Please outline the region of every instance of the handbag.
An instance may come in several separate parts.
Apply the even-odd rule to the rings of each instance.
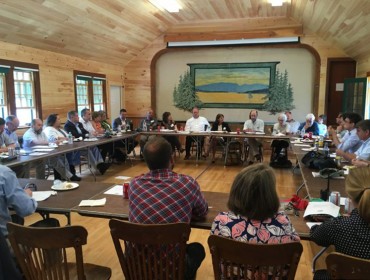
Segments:
[[[301,161],[304,164],[309,168],[313,169],[317,169],[319,170],[327,168],[336,168],[337,166],[334,160],[328,157],[323,154],[316,151],[310,151],[306,154],[305,154]]]

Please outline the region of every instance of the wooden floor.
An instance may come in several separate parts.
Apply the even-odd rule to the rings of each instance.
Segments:
[[[113,272],[111,280],[124,279],[109,232],[108,220],[96,218],[83,217],[76,214],[72,214],[72,224],[84,226],[89,232],[88,243],[84,248],[84,261],[107,266],[111,268]],[[242,166],[232,166],[224,167],[222,160],[218,158],[215,164],[202,160],[196,166],[194,160],[185,161],[177,156],[174,170],[179,173],[187,174],[197,179],[203,191],[229,192],[233,180],[235,176],[242,168]],[[132,162],[132,167],[129,161],[121,165],[112,165],[105,175],[97,177],[97,182],[106,182],[114,184],[122,183],[122,180],[114,178],[121,175],[133,177],[148,171],[145,163],[137,159]],[[296,188],[301,182],[301,175],[292,173],[291,169],[274,169],[277,180],[277,190],[280,197],[289,198],[295,193]],[[206,250],[206,258],[198,271],[197,278],[202,280],[213,279],[213,273],[211,259],[207,243],[207,239],[209,235],[209,231],[196,229],[192,229],[190,241],[196,241],[202,243]],[[320,248],[308,241],[302,241],[304,248],[296,275],[296,279],[312,279],[311,265],[312,257],[318,252]],[[93,177],[86,168],[81,175],[84,181],[94,181]],[[26,223],[28,224],[40,218],[39,214],[35,214],[27,218]],[[55,216],[60,219],[62,225],[66,223],[66,219],[62,216]],[[265,163],[268,163],[269,151],[265,151]],[[323,262],[324,258],[320,257],[319,267],[323,267]],[[291,161],[295,162],[294,157]]]

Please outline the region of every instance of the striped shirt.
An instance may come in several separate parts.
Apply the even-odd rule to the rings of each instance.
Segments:
[[[135,178],[130,182],[129,197],[129,218],[130,222],[149,224],[157,224],[183,222],[189,223],[193,217],[202,217],[206,215],[208,211],[208,205],[204,197],[196,180],[189,176],[176,173],[169,169],[160,169],[151,171]]]

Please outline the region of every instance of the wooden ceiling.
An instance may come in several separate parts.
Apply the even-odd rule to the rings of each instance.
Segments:
[[[267,0],[177,0],[182,7],[179,13],[170,13],[157,9],[147,0],[7,0],[0,2],[0,40],[7,42],[65,54],[91,60],[124,66],[157,38],[164,35],[165,41],[174,41],[208,39],[226,39],[264,37],[278,37],[297,34],[314,33],[342,49],[354,59],[368,56],[370,43],[370,0],[285,0],[283,7],[272,7]]]

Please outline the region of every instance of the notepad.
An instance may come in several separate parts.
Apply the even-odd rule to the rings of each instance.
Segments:
[[[56,191],[33,191],[32,194],[32,198],[33,198],[37,201],[42,201],[47,199],[48,198],[52,195],[56,195],[57,194]]]
[[[104,206],[106,203],[106,198],[102,198],[104,199],[92,200],[82,200],[79,205],[80,207],[91,206]]]
[[[115,185],[115,186],[111,188],[105,192],[103,193],[105,194],[116,195],[123,196],[123,186],[121,185]]]

